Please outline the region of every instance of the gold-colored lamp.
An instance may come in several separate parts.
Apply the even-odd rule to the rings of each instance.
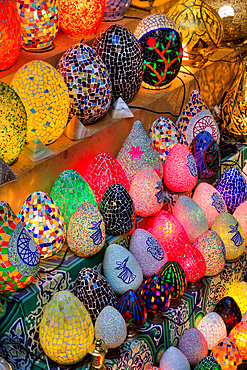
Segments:
[[[91,362],[89,368],[91,370],[105,370],[106,368],[104,364],[104,360],[105,356],[108,351],[108,349],[104,341],[104,340],[96,338],[95,342],[88,348],[88,352],[91,356]]]

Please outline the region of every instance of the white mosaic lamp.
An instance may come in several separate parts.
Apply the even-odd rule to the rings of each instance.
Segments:
[[[223,320],[220,315],[215,312],[211,312],[211,313],[206,314],[201,320],[197,326],[197,329],[200,330],[206,339],[208,344],[208,349],[211,350],[218,341],[227,336],[227,331],[226,326]]]

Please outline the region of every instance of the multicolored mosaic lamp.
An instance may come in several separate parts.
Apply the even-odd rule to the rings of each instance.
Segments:
[[[26,140],[28,143],[33,139],[37,137],[44,144],[50,144],[57,140],[62,134],[66,126],[68,117],[69,101],[68,90],[62,78],[53,66],[43,61],[38,60],[34,60],[23,65],[15,74],[10,85],[20,97],[25,107],[27,114],[27,136]]]
[[[53,43],[54,38],[55,38],[59,28],[59,4],[58,0],[39,0],[33,1],[17,0],[16,4],[21,21],[22,44],[22,48],[27,51],[32,52],[45,52],[51,50],[55,47]]]
[[[15,5],[13,1],[9,0],[1,0],[0,3],[0,71],[8,69],[14,64],[20,52],[21,44],[21,28],[20,19]]]
[[[38,247],[30,235],[16,216],[10,207],[8,203],[4,201],[0,201],[0,291],[7,291],[11,292],[23,288],[32,282],[39,269],[40,257],[40,253]]]
[[[246,321],[242,321],[239,323],[230,331],[229,338],[235,343],[239,350],[243,361],[246,361],[247,359],[247,323]]]
[[[111,83],[109,78],[109,74],[104,63],[97,53],[89,46],[81,43],[77,43],[68,49],[61,58],[57,65],[57,70],[63,78],[69,93],[70,103],[69,115],[68,120],[71,120],[72,116],[76,116],[82,124],[92,124],[106,113],[110,106],[111,102]]]
[[[54,294],[50,301],[45,306],[39,328],[39,336],[41,345],[48,357],[57,363],[63,365],[71,365],[76,363],[83,359],[86,356],[88,348],[93,342],[94,338],[94,328],[89,314],[82,302],[72,293],[68,291],[62,291]]]
[[[242,363],[242,360],[240,352],[237,346],[230,338],[226,337],[227,338],[224,338],[214,345],[211,352],[211,356],[216,360],[222,370],[236,370],[238,366]]]
[[[139,23],[134,32],[135,35],[141,46],[144,57],[144,72],[142,84],[143,87],[151,89],[163,89],[169,87],[174,79],[176,78],[181,66],[183,53],[182,48],[182,40],[177,28],[173,21],[164,14],[154,13],[142,19]]]
[[[65,220],[66,228],[68,228],[70,219],[72,215],[75,211],[82,203],[86,202],[90,202],[97,207],[97,202],[92,190],[88,184],[84,179],[78,172],[74,170],[68,169],[60,173],[53,186],[51,190],[50,195],[59,208]]]
[[[226,326],[223,320],[220,315],[219,315],[215,312],[210,312],[203,317],[197,326],[197,329],[200,330],[205,337],[208,343],[208,349],[211,350],[218,341],[221,340],[227,336],[227,333]]]
[[[247,293],[247,282],[243,282],[237,283],[232,286],[228,292],[227,296],[228,296],[232,297],[239,307],[243,316],[246,311],[247,311],[247,303],[246,299]]]
[[[240,308],[232,297],[226,296],[221,299],[216,305],[214,309],[214,312],[218,313],[222,318],[224,321],[226,325],[227,331],[227,335],[228,335],[232,328],[240,322],[242,316]]]
[[[208,57],[216,51],[220,45],[221,40],[223,36],[223,26],[221,18],[213,8],[201,0],[178,0],[166,13],[167,16],[172,19],[181,34],[183,45],[183,49],[184,55],[183,60],[183,64],[190,65],[194,67],[201,67],[208,59]]]
[[[62,247],[65,241],[66,235],[65,221],[58,207],[47,193],[42,191],[37,191],[28,196],[21,208],[18,215],[23,224],[38,246],[40,251],[41,258],[47,258],[57,253]]]
[[[129,7],[131,3],[132,0],[105,0],[105,9],[103,19],[103,21],[114,21],[122,19],[125,13]]]
[[[27,117],[25,108],[20,98],[17,94],[13,89],[3,82],[0,82],[0,130],[1,134],[0,139],[0,155],[6,163],[10,165],[16,162],[21,152],[24,147],[26,138],[27,130]]]
[[[182,268],[176,261],[169,261],[164,264],[164,265],[159,271],[158,273],[167,283],[170,288],[171,296],[170,308],[180,306],[180,300],[179,296],[182,296],[187,286],[187,282],[184,270]]]

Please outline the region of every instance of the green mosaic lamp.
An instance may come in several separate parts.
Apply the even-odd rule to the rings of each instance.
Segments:
[[[72,215],[81,204],[84,203],[89,202],[93,204],[97,207],[97,203],[96,198],[92,190],[84,178],[76,171],[71,169],[67,169],[60,173],[54,184],[50,193],[51,197],[60,210],[65,220],[66,225],[66,229],[68,230],[69,222]]]

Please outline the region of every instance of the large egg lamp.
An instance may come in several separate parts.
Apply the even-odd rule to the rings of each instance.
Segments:
[[[25,107],[27,114],[27,136],[26,140],[28,143],[33,139],[37,137],[44,144],[51,144],[61,136],[66,126],[68,117],[69,101],[68,90],[62,78],[53,66],[43,61],[38,60],[34,60],[23,65],[15,74],[10,85],[20,97]]]
[[[44,351],[49,358],[59,364],[64,365],[72,365],[81,360],[86,356],[88,348],[93,342],[94,336],[94,329],[90,315],[81,301],[72,293],[68,291],[62,291],[54,294],[49,302],[45,306],[39,328],[39,336],[41,345]]]
[[[39,269],[40,257],[40,253],[38,247],[30,235],[23,226],[10,207],[7,202],[1,201],[0,204],[0,291],[9,291],[11,292],[23,288],[32,282]]]
[[[97,202],[92,190],[88,184],[84,179],[78,172],[74,170],[68,169],[60,173],[55,182],[51,190],[50,195],[59,208],[64,218],[66,223],[66,227],[68,228],[70,218],[75,211],[82,203],[86,202],[90,202],[96,206],[97,206]]]
[[[180,300],[179,296],[182,296],[187,286],[187,281],[185,273],[181,266],[175,261],[169,261],[164,264],[164,265],[159,271],[158,273],[168,284],[170,288],[171,296],[170,308],[171,307],[176,307],[180,304]]]
[[[181,66],[183,53],[182,48],[182,40],[177,28],[173,21],[164,14],[155,13],[150,15],[149,15],[141,20],[135,30],[134,33],[140,44],[143,52],[144,60],[144,71],[142,85],[143,87],[151,89],[163,89],[169,87],[174,79],[176,78]]]
[[[246,321],[242,321],[239,323],[230,331],[229,338],[235,343],[239,350],[243,361],[246,361],[247,359],[247,323]]]
[[[247,299],[246,301],[247,293],[247,282],[241,282],[233,285],[228,292],[228,296],[232,297],[239,307],[243,316],[246,311],[247,311]]]
[[[125,172],[120,164],[111,154],[103,152],[94,157],[90,163],[85,173],[84,177],[90,186],[94,193],[99,207],[103,196],[108,188],[114,183],[121,183],[129,192],[129,182],[126,176]]]
[[[225,245],[226,257],[226,262],[231,262],[235,261],[239,259],[243,253],[246,245],[244,234],[241,226],[239,222],[231,214],[226,212],[223,212],[218,215],[214,221],[211,229],[217,233],[220,237]]]
[[[210,6],[203,1],[199,0],[179,0],[166,12],[167,16],[173,20],[178,29],[181,34],[182,39],[184,56],[183,61],[183,65],[190,65],[194,67],[201,67],[208,59],[211,54],[215,53],[219,46],[223,35],[223,25],[221,19],[216,11]]]
[[[143,55],[139,44],[132,32],[122,25],[114,24],[105,29],[94,41],[93,48],[103,60],[109,73],[112,86],[112,102],[113,104],[120,96],[126,104],[129,104],[133,99],[140,89],[143,75]]]
[[[227,335],[228,335],[232,328],[240,322],[242,316],[240,308],[232,297],[226,296],[221,299],[216,305],[214,309],[214,312],[218,313],[222,318],[224,321],[226,325],[227,331]]]
[[[206,182],[201,182],[196,188],[193,195],[192,199],[199,205],[204,213],[208,223],[209,228],[210,230],[215,219],[219,214],[223,212],[227,212],[227,208],[224,200],[220,193],[215,189],[215,187],[210,184]]]
[[[131,3],[131,0],[105,0],[105,9],[103,19],[103,21],[114,21],[122,19],[125,13],[129,7]]]
[[[20,52],[21,44],[21,28],[20,19],[15,5],[13,1],[9,0],[1,0],[0,5],[0,71],[8,69],[13,65],[17,58]]]
[[[178,349],[185,355],[191,365],[194,366],[203,358],[207,356],[208,352],[208,344],[206,339],[202,333],[199,330],[195,328],[189,328],[189,329],[185,331],[183,335],[180,337],[178,345]]]
[[[116,295],[104,276],[99,273],[97,269],[95,269],[88,267],[84,267],[79,273],[76,280],[75,289],[75,294],[78,299],[82,302],[88,311],[93,321],[96,319],[103,308],[109,305],[110,306],[116,307],[117,303],[117,299]]]
[[[221,340],[214,345],[211,352],[211,356],[217,361],[220,366],[222,370],[236,370],[238,366],[242,363],[242,360],[240,352],[237,346],[236,345],[230,338],[226,337]]]
[[[47,258],[57,253],[62,247],[65,241],[66,235],[65,221],[58,207],[47,193],[42,191],[37,191],[28,196],[21,207],[18,216],[29,233],[39,247],[41,258]]]
[[[59,13],[60,13],[59,25],[63,32],[71,37],[76,38],[76,37],[83,38],[93,36],[96,32],[102,20],[104,14],[105,6],[105,0],[83,0],[79,3],[74,0],[60,0],[59,3],[60,9]]]
[[[70,248],[77,256],[82,257],[90,257],[96,254],[103,248],[105,240],[105,227],[102,215],[101,215],[96,206],[89,202],[81,204],[75,211],[70,218],[67,235],[67,241]]]
[[[239,205],[235,210],[233,214],[233,215],[240,224],[243,230],[244,236],[246,241],[247,239],[247,201],[245,201]]]
[[[219,316],[216,312],[212,312],[207,314],[201,319],[201,320],[197,326],[197,329],[200,330],[205,337],[208,343],[208,349],[211,350],[218,341],[226,337],[227,335],[227,331],[226,326],[223,320],[220,315]]]
[[[174,346],[170,346],[163,354],[160,360],[159,365],[160,369],[163,370],[172,370],[176,369],[183,370],[190,370],[191,368],[189,362],[186,357],[178,348]]]
[[[230,168],[223,173],[220,177],[216,186],[216,188],[223,198],[227,206],[228,212],[233,213],[238,206],[242,203],[247,200],[247,184],[243,176],[239,170],[235,168]]]
[[[218,363],[214,358],[210,356],[206,356],[202,360],[201,359],[195,367],[194,370],[222,370],[221,366]]]
[[[62,56],[57,65],[57,70],[61,75],[69,92],[70,104],[68,121],[74,116],[76,116],[82,124],[92,124],[106,113],[110,106],[111,100],[111,83],[109,78],[109,74],[104,63],[97,53],[90,46],[80,43],[78,43],[70,47]]]
[[[16,4],[21,21],[22,44],[22,48],[27,51],[40,52],[45,52],[51,50],[55,47],[52,42],[54,38],[55,38],[59,28],[59,4],[58,0],[39,0],[33,1],[17,0]]]
[[[25,108],[19,96],[13,89],[3,82],[0,82],[0,156],[6,163],[10,165],[14,163],[18,158],[25,144],[26,137],[27,131],[27,117]]]

